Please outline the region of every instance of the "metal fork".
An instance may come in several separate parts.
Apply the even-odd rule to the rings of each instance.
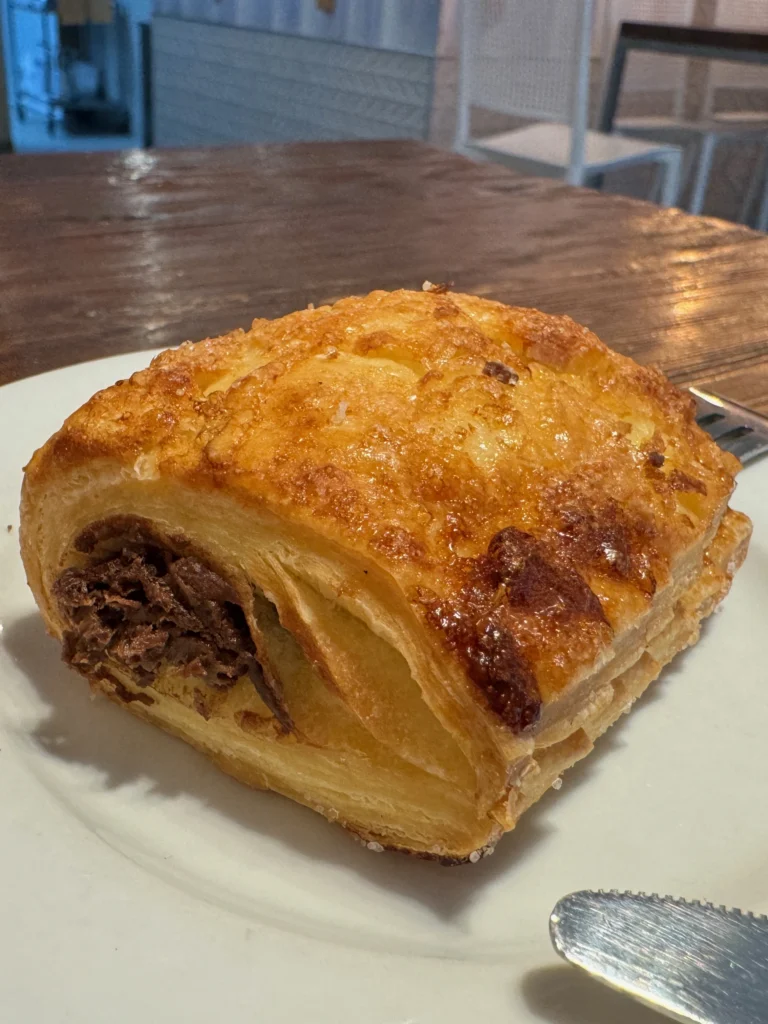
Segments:
[[[697,423],[716,441],[719,446],[735,455],[744,463],[768,452],[768,419],[732,401],[693,387],[687,389],[693,394],[697,405]]]

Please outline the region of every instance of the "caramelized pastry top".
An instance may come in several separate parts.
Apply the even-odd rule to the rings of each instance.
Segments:
[[[394,579],[414,609],[431,627],[436,643],[451,650],[492,709],[516,732],[536,720],[542,703],[552,698],[647,608],[655,592],[667,583],[677,560],[709,533],[728,499],[738,464],[695,426],[693,401],[656,371],[623,358],[570,319],[442,291],[377,293],[290,315],[159,355],[147,369],[93,397],[31,462],[32,477],[51,461],[69,465],[97,456],[118,460],[141,478],[177,477],[195,488],[221,488],[312,530]]]

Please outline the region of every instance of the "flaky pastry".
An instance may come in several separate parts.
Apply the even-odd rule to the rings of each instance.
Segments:
[[[65,658],[99,691],[194,745],[241,782],[277,791],[342,824],[374,849],[397,848],[451,862],[477,861],[641,693],[675,654],[698,639],[700,623],[724,596],[749,543],[750,521],[727,507],[739,463],[719,449],[694,422],[693,400],[656,371],[615,353],[570,319],[433,288],[423,291],[374,292],[164,352],[146,369],[94,396],[35,454],[27,468],[22,500],[22,548],[28,579],[49,631],[62,642]]]

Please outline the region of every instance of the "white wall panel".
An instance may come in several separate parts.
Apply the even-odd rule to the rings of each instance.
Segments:
[[[427,137],[432,95],[433,58],[422,56],[157,16],[153,21],[153,54],[155,141],[159,146],[229,141],[255,142],[366,137]]]

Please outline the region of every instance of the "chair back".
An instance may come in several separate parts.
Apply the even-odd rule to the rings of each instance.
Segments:
[[[710,64],[703,113],[705,117],[716,112],[716,90],[733,90],[732,96],[743,95],[743,103],[736,99],[726,105],[732,109],[749,109],[749,91],[768,90],[768,67],[744,62],[729,62],[713,60]],[[768,32],[768,0],[719,0],[716,10],[715,27],[730,30],[741,30],[760,33]]]
[[[662,54],[631,52],[628,57],[622,81],[622,96],[628,103],[630,114],[662,114],[682,118],[684,114],[687,58]],[[606,0],[602,31],[603,44],[602,57],[603,82],[607,83],[613,59],[614,50],[622,22],[644,22],[675,25],[692,25],[695,0]]]
[[[593,0],[464,0],[461,37],[457,144],[459,148],[471,143],[470,116],[473,107],[521,118],[570,124],[572,128],[571,165],[579,169],[573,172],[576,180],[583,164],[584,141],[588,112],[589,69]]]

